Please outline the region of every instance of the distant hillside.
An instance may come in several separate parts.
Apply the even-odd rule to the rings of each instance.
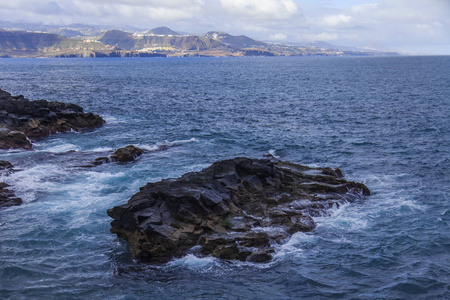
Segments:
[[[190,36],[134,36],[129,33],[117,30],[112,30],[104,33],[98,41],[110,46],[116,46],[124,50],[137,50],[146,48],[163,47],[170,47],[180,49],[184,51],[196,50],[198,51],[222,47],[226,47],[220,42],[206,37]]]
[[[86,35],[79,31],[71,29],[65,28],[60,28],[56,29],[47,31],[50,33],[54,33],[68,38],[80,36],[86,36]]]
[[[174,31],[167,27],[156,27],[158,28],[154,28],[148,31],[149,34],[162,35],[180,35],[179,33]]]
[[[19,51],[28,52],[32,52],[59,44],[67,40],[65,37],[60,36],[56,34],[38,33],[15,31],[0,31],[0,51],[3,52]]]
[[[162,37],[158,36],[145,36],[141,41],[140,39],[136,45],[137,48],[149,48],[157,46],[164,47],[171,47],[181,49],[184,51],[196,50],[197,51],[212,49],[217,48],[225,48],[223,44],[217,41],[203,37],[193,36],[166,36]]]
[[[132,34],[123,31],[117,30],[111,30],[104,33],[99,40],[101,42],[105,44],[105,45],[116,46],[122,49],[124,49],[129,50],[134,48],[136,43],[136,39],[134,38]]]
[[[0,30],[0,57],[125,57],[210,56],[302,56],[385,55],[396,55],[391,52],[377,52],[365,50],[349,50],[323,42],[312,43],[308,45],[296,44],[274,44],[257,41],[243,35],[235,36],[222,32],[209,32],[203,36],[187,35],[179,35],[174,31],[166,27],[161,27],[152,29],[153,34],[143,31],[130,31],[134,33],[115,29],[103,32],[96,36],[82,36],[88,32],[95,32],[99,27],[80,24],[73,24],[65,27],[52,26],[49,30],[66,36],[50,33]]]
[[[115,55],[122,56],[122,53],[115,52],[113,48],[105,45],[101,42],[90,40],[81,40],[69,38],[60,35],[48,33],[42,33],[19,31],[0,31],[0,57],[97,57]]]
[[[221,32],[216,32],[212,31],[205,34],[205,37],[213,39],[219,41],[224,44],[237,48],[243,48],[266,47],[269,45],[266,43],[254,40],[244,35],[237,36],[233,36],[227,33]]]
[[[358,49],[354,47],[342,46],[334,45],[327,42],[321,41],[312,41],[314,42],[301,43],[301,45],[309,47],[314,47],[326,49],[332,49],[348,51],[357,51]]]

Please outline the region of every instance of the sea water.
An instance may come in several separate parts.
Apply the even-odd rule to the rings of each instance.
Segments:
[[[228,58],[38,59],[0,59],[0,87],[14,95],[21,94],[28,98],[76,103],[89,112],[100,114],[107,122],[103,127],[83,133],[73,132],[55,135],[36,141],[33,151],[13,150],[0,152],[0,159],[10,161],[18,171],[2,177],[24,201],[23,205],[0,210],[0,298],[13,299],[320,299],[334,298],[355,299],[450,299],[450,56],[436,57],[314,57]],[[144,264],[132,258],[125,242],[111,234],[107,209],[124,203],[145,184],[199,170],[218,160],[240,156],[259,157],[269,153],[285,160],[312,166],[339,167],[347,179],[365,183],[373,191],[371,196],[331,211],[331,216],[316,218],[317,228],[310,233],[296,233],[284,245],[277,245],[273,261],[263,264],[223,261],[211,257],[201,258],[189,255],[162,265]],[[110,163],[90,168],[82,167],[128,143],[151,150],[166,144],[168,150],[147,152],[134,162],[125,164]]]

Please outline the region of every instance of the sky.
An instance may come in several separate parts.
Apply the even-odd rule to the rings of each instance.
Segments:
[[[296,42],[324,41],[335,45],[371,48],[417,54],[450,54],[450,0],[0,0],[0,21],[60,25],[75,23],[121,26],[132,26],[144,29],[166,26],[176,31],[201,34],[211,31],[221,31],[236,35],[243,34],[258,40],[289,43]]]

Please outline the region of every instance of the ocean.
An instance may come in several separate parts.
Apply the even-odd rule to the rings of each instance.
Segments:
[[[54,135],[35,142],[33,151],[16,150],[0,151],[0,159],[10,161],[18,171],[0,180],[7,182],[24,201],[23,205],[0,210],[0,299],[386,299],[450,299],[450,56],[412,57],[387,57],[151,58],[59,59],[0,59],[0,88],[14,95],[22,94],[29,99],[41,99],[75,103],[107,120],[103,127],[83,133],[72,132]],[[316,217],[317,228],[311,232],[294,234],[287,243],[277,246],[273,261],[263,264],[219,260],[211,257],[201,258],[189,255],[162,265],[148,265],[132,259],[126,243],[109,232],[110,220],[105,210],[124,203],[145,184],[205,168],[215,161],[239,156],[260,157],[270,153],[281,159],[311,166],[338,167],[343,171],[345,179],[362,182],[372,191],[372,195],[332,210],[330,216]],[[97,158],[110,155],[113,150],[131,144],[150,150],[167,145],[167,150],[146,153],[134,162],[125,164],[110,163],[91,168],[82,167]]]

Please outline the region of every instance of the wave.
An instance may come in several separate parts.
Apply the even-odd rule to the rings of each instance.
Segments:
[[[196,138],[192,138],[187,140],[182,140],[168,141],[158,142],[153,145],[143,144],[137,144],[136,146],[140,148],[144,149],[148,151],[158,151],[165,150],[170,147],[174,147],[183,145],[189,143],[195,143],[200,141]]]
[[[196,256],[192,254],[189,254],[181,258],[170,261],[166,266],[170,268],[182,267],[186,267],[190,269],[197,270],[209,270],[219,263],[219,259],[210,256],[201,258]]]
[[[31,202],[37,200],[39,193],[43,193],[52,192],[61,189],[61,182],[67,179],[70,174],[62,166],[55,164],[40,164],[27,169],[24,169],[18,172],[14,172],[5,178],[5,182],[11,185],[16,195],[21,198],[25,202]]]
[[[114,150],[112,147],[97,147],[91,150],[88,151],[90,152],[110,152]]]

